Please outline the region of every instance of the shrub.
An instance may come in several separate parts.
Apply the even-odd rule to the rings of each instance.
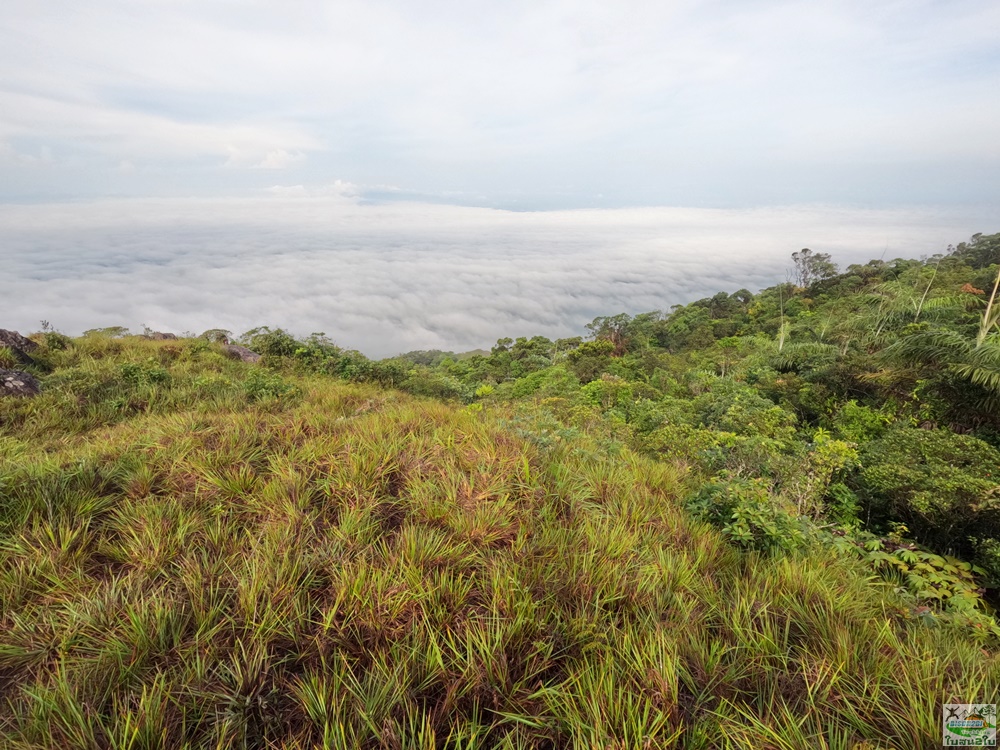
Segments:
[[[246,377],[243,381],[243,389],[249,400],[258,402],[280,400],[297,396],[300,392],[296,386],[287,382],[278,374],[257,368],[250,369]]]
[[[129,335],[129,328],[122,326],[111,326],[109,327],[97,328],[84,331],[83,336],[89,336],[112,338],[121,338]]]
[[[200,334],[200,338],[213,343],[227,343],[233,336],[232,332],[226,329],[221,329],[215,328],[207,330]]]
[[[938,555],[901,540],[870,538],[860,547],[863,558],[870,567],[884,578],[898,585],[898,592],[910,595],[917,604],[933,604],[939,608],[934,613],[926,606],[917,607],[928,624],[934,624],[940,619],[971,627],[982,637],[1000,637],[1000,628],[990,614],[989,609],[982,597],[983,591],[976,576],[987,572],[955,557]]]
[[[764,480],[732,477],[705,484],[688,502],[688,508],[696,515],[720,529],[727,538],[742,548],[770,552],[790,551],[802,547],[808,540],[808,523],[794,515],[792,508],[785,506],[778,497],[774,496]]]
[[[837,436],[849,441],[860,443],[864,443],[882,436],[893,418],[884,412],[859,404],[853,399],[844,404],[830,421],[832,430]]]
[[[633,402],[633,390],[630,384],[620,378],[610,375],[605,375],[598,379],[593,380],[581,388],[581,394],[585,402],[603,409],[626,408]]]
[[[401,383],[400,388],[405,391],[414,395],[435,398],[445,400],[459,400],[467,403],[472,400],[472,393],[471,388],[465,386],[457,379],[451,376],[424,368],[418,368],[411,371],[406,379]]]
[[[662,404],[656,401],[648,399],[640,399],[629,408],[629,423],[635,431],[640,434],[650,433],[662,427],[668,420],[670,416],[669,410]]]
[[[975,552],[974,560],[994,586],[1000,586],[1000,539],[988,537],[971,536],[969,540]]]
[[[290,334],[279,328],[273,330],[266,326],[250,329],[239,338],[244,344],[254,351],[264,356],[273,357],[289,357],[294,355],[301,344]]]
[[[795,502],[800,513],[806,512],[814,516],[822,515],[822,500],[827,494],[832,480],[855,466],[858,459],[858,453],[854,444],[831,438],[828,432],[818,429],[801,464],[785,477],[784,493]],[[837,510],[842,513],[850,506],[849,500],[841,494],[841,500],[848,500],[848,506],[842,506]]]
[[[633,444],[637,449],[664,459],[694,464],[709,474],[719,453],[720,437],[718,433],[686,423],[671,420],[648,434],[637,430],[633,436]]]
[[[412,372],[412,368],[407,362],[400,360],[383,360],[370,363],[371,367],[366,378],[367,382],[377,383],[383,387],[390,388],[400,387],[405,382]]]
[[[55,331],[48,331],[42,334],[42,343],[44,347],[51,351],[61,351],[66,349],[72,341],[70,337]]]
[[[943,430],[928,430],[898,427],[865,447],[861,457],[862,468],[855,480],[855,487],[876,518],[883,522],[898,518],[906,523],[919,541],[937,550],[969,551],[971,537],[1000,538],[1000,451],[976,438]]]
[[[531,397],[541,398],[562,397],[571,397],[578,391],[580,386],[579,381],[573,373],[561,366],[555,366],[534,372],[509,384],[505,384],[505,389],[510,398],[517,399]]]
[[[778,449],[784,449],[794,440],[796,417],[759,394],[751,388],[725,380],[720,380],[712,385],[711,390],[695,399],[696,414],[703,425],[744,436],[761,437],[773,442]]]
[[[332,366],[343,356],[343,350],[339,347],[323,333],[313,333],[303,342],[298,345],[293,354],[295,360],[311,370],[317,372],[330,372]]]
[[[573,372],[581,382],[589,382],[597,378],[611,364],[611,355],[614,350],[613,342],[603,339],[586,342],[567,354],[567,359]]]
[[[844,483],[838,482],[832,484],[828,487],[824,500],[827,518],[843,526],[855,526],[858,522],[858,515],[860,504],[857,494]]]

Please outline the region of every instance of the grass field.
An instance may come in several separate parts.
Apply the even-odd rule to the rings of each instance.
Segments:
[[[44,393],[33,400],[0,399],[0,746],[14,748],[748,748],[913,749],[940,747],[941,703],[986,701],[1000,693],[1000,657],[962,630],[914,620],[893,592],[829,550],[775,558],[739,552],[680,508],[688,480],[675,466],[608,449],[579,429],[537,434],[532,409],[479,411],[325,378],[282,375],[226,359],[206,342],[159,342],[89,338],[39,354]]]

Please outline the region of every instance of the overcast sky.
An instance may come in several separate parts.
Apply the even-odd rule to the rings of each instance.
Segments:
[[[791,252],[808,246],[842,263],[935,253],[975,232],[1000,232],[1000,4],[997,0],[522,0],[493,1],[313,0],[4,0],[0,43],[0,327],[34,330],[44,318],[70,334],[103,325],[149,326],[174,331],[280,325],[302,334],[320,330],[373,356],[420,348],[469,349],[508,335],[576,335],[595,315],[662,309],[722,290],[757,289],[784,280]]]
[[[497,1],[313,0],[5,0],[0,36],[0,200],[26,201],[121,195],[245,195],[273,185],[352,183],[374,198],[398,197],[524,209],[643,205],[750,206],[821,201],[880,207],[916,203],[987,203],[1000,201],[1000,3],[995,0],[642,0],[515,0]]]

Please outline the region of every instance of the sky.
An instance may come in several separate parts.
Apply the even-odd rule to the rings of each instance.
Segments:
[[[400,0],[88,0],[6,0],[0,32],[0,297],[5,303],[0,327],[34,328],[44,318],[72,333],[98,325],[151,325],[170,330],[284,325],[302,333],[317,329],[373,355],[414,348],[488,346],[498,335],[575,334],[595,315],[666,308],[722,289],[759,288],[784,279],[790,253],[806,246],[853,262],[886,253],[910,258],[936,252],[977,232],[1000,232],[1000,4],[993,0],[837,0],[404,2]]]
[[[407,1],[403,0],[87,0],[6,0],[0,34],[0,199],[12,201],[89,197],[240,194],[273,185],[351,183],[377,194],[522,209],[657,205],[770,205],[819,201],[869,205],[1000,202],[1000,4],[993,0],[622,0]]]

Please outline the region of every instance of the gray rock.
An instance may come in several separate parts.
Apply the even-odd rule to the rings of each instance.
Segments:
[[[159,332],[154,332],[148,337],[154,340],[177,340],[178,338],[175,334],[171,333]]]
[[[0,395],[25,396],[32,396],[37,395],[40,391],[40,385],[36,378],[29,374],[20,371],[4,369],[0,369]]]
[[[38,348],[38,344],[14,331],[4,329],[0,329],[0,347],[5,347],[11,350],[18,361],[22,364],[31,364],[33,360],[28,353]]]
[[[256,363],[261,359],[261,355],[245,347],[231,344],[225,344],[222,348],[226,354],[235,359],[239,359],[245,362]]]

